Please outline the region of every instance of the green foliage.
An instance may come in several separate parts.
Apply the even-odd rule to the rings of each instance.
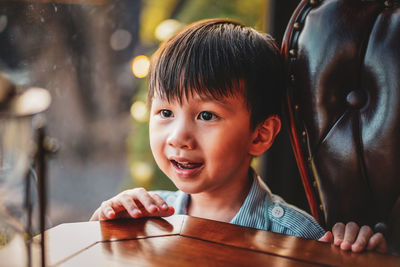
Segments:
[[[154,34],[156,27],[164,20],[169,18],[174,9],[178,2],[177,0],[147,0],[143,2],[143,7],[141,13],[140,24],[141,22],[140,29],[140,34],[141,42],[145,44],[150,44],[156,41]]]
[[[224,18],[229,18],[237,20],[248,26],[254,27],[259,30],[263,30],[263,18],[266,10],[265,5],[265,0],[252,0],[248,1],[238,0],[192,0],[190,1],[186,1],[181,11],[176,17],[176,19],[186,24],[202,19],[219,17]]]

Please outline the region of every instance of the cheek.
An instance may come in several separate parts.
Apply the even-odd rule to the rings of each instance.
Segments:
[[[203,139],[203,144],[207,147],[204,151],[210,151],[207,154],[215,160],[227,162],[228,161],[233,161],[240,160],[247,156],[248,156],[250,133],[246,131],[238,129],[233,129],[220,132],[212,136],[208,136],[207,139]]]
[[[158,162],[158,159],[163,148],[163,145],[162,136],[160,132],[161,131],[158,131],[150,121],[149,130],[149,137],[151,150],[156,161]]]
[[[150,145],[152,154],[155,161],[158,167],[165,173],[166,169],[166,163],[167,165],[163,151],[163,144],[158,135],[156,134],[150,134]]]

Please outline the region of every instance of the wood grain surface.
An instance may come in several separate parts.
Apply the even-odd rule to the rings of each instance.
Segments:
[[[275,266],[400,266],[400,258],[372,252],[357,253],[345,252],[330,244],[250,228],[182,215],[176,215],[166,218],[149,218],[63,224],[49,230],[45,234],[47,245],[46,249],[48,266],[260,266],[264,265]]]

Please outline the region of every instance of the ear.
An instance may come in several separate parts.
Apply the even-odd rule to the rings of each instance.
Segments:
[[[271,115],[273,116],[268,117],[264,122],[257,126],[255,130],[254,130],[252,142],[250,146],[249,152],[252,156],[256,156],[260,155],[269,149],[273,143],[277,134],[278,134],[281,128],[281,122],[280,118],[276,115]]]

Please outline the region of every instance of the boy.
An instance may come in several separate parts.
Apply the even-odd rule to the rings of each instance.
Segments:
[[[363,226],[360,230],[355,223],[334,225],[333,234],[327,233],[306,213],[286,203],[279,197],[271,193],[268,188],[249,166],[253,157],[260,155],[270,148],[281,127],[280,115],[282,94],[284,86],[283,69],[278,49],[271,37],[259,33],[236,22],[223,19],[212,19],[197,22],[187,27],[160,46],[153,56],[149,78],[150,130],[150,142],[153,155],[160,169],[172,180],[180,191],[174,192],[164,191],[148,192],[142,188],[128,190],[104,202],[95,212],[90,220],[105,220],[123,217],[168,216],[175,214],[186,214],[286,234],[335,243],[345,250],[361,251],[365,248],[386,251],[386,242],[381,234],[373,234],[369,227]]]

